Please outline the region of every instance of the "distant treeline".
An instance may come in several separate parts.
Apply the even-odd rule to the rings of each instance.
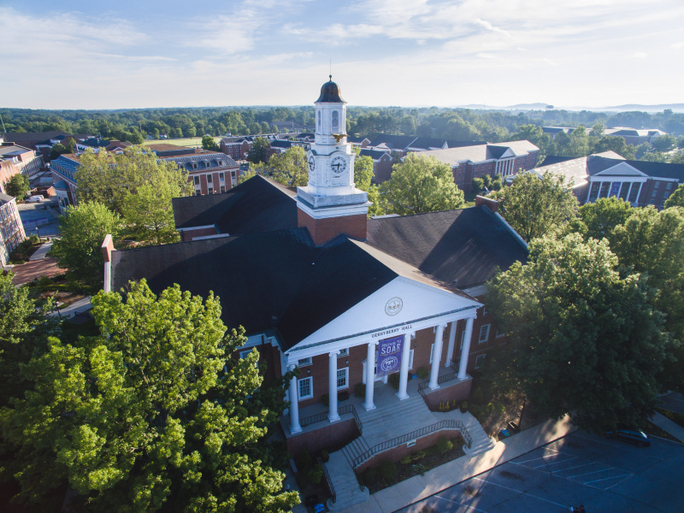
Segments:
[[[250,135],[273,132],[271,123],[287,121],[305,127],[312,127],[314,122],[314,106],[298,107],[241,107],[118,110],[112,111],[0,109],[7,132],[40,132],[56,130],[77,134],[90,134],[138,143],[148,136],[155,138],[164,135],[174,138],[202,136],[206,134],[217,136],[229,133],[236,135]],[[515,112],[440,108],[388,108],[352,107],[348,109],[347,134],[365,136],[376,133],[428,137],[464,141],[469,140],[506,141],[524,125],[552,125],[593,127],[598,124],[608,127],[625,126],[636,128],[657,128],[676,136],[684,135],[684,114],[675,114],[670,109],[660,113],[632,112],[611,113],[555,110]]]

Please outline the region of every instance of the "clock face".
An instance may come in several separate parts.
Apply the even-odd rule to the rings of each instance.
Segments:
[[[335,176],[339,176],[346,170],[347,164],[347,160],[339,156],[332,159],[331,166],[332,171]]]
[[[315,169],[315,159],[312,157],[310,157],[308,161],[308,164],[310,172],[313,172]]]

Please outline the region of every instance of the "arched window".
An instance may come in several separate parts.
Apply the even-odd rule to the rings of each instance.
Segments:
[[[337,130],[339,125],[338,118],[338,113],[337,111],[333,111],[332,114],[332,128],[333,130]]]
[[[321,115],[320,111],[317,112],[317,117],[318,127],[320,130],[321,126]]]

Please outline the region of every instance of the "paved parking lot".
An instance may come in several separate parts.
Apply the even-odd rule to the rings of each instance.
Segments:
[[[584,505],[588,513],[623,513],[628,512],[651,513],[678,513],[684,511],[684,490],[682,484],[684,461],[684,445],[655,438],[651,447],[640,448],[614,440],[608,440],[583,432],[576,432],[563,438],[434,495],[400,511],[410,513],[429,511],[425,506],[433,507],[433,511],[460,513],[567,513],[571,506]]]
[[[50,236],[55,236],[59,234],[58,215],[59,215],[57,198],[51,198],[39,203],[22,203],[17,205],[18,211],[25,229],[26,235],[37,234],[43,237]]]

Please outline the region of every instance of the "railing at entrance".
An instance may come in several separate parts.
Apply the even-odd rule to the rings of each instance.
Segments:
[[[318,457],[317,460],[322,469],[328,485],[329,490],[331,494],[331,498],[333,505],[336,501],[336,494],[335,489],[333,483],[326,466],[320,457]]]
[[[472,439],[466,429],[462,421],[446,419],[436,423],[375,445],[357,457],[353,461],[353,468],[356,468],[377,454],[404,444],[408,442],[441,430],[458,430],[463,437],[467,447],[471,447],[472,443]]]
[[[447,374],[442,375],[438,377],[437,383],[440,384],[457,379],[458,379],[458,372],[454,371],[454,372]],[[429,379],[419,384],[418,388],[418,392],[424,396],[425,390],[429,385]]]
[[[338,409],[338,414],[341,415],[348,413],[352,413],[353,415],[358,429],[361,434],[363,433],[363,427],[359,416],[355,408],[352,404],[348,404],[343,406]],[[324,412],[318,414],[306,417],[300,419],[300,426],[303,427],[319,422],[321,422],[327,419],[329,412]]]

